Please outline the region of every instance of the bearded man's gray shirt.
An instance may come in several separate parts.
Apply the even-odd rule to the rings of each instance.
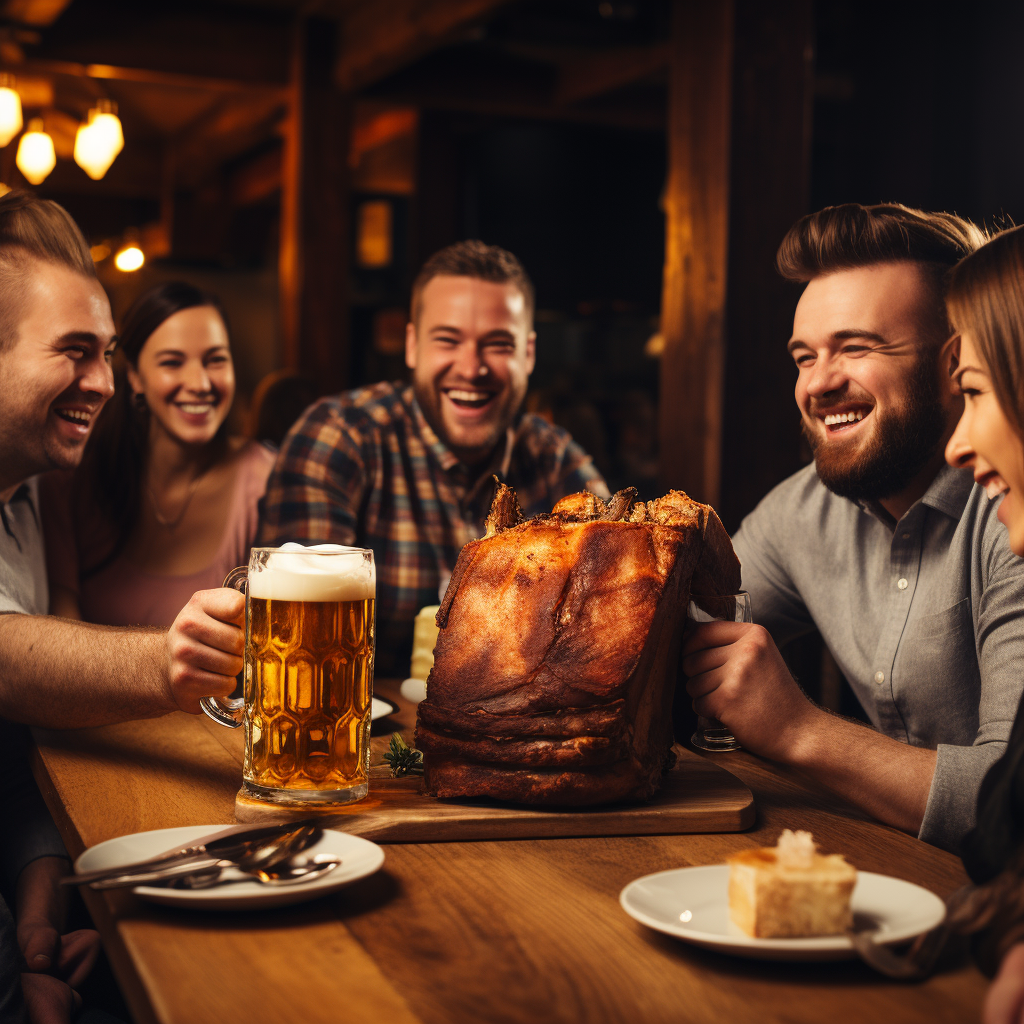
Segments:
[[[772,490],[743,522],[733,541],[742,565],[743,589],[750,592],[754,620],[767,628],[779,646],[817,627],[876,730],[899,741],[937,750],[937,762],[919,838],[955,852],[975,821],[978,791],[985,773],[1004,751],[1024,685],[1024,561],[1009,550],[1006,527],[995,517],[999,502],[989,500],[968,471],[944,466],[923,497],[897,522],[880,505],[841,498],[826,489],[811,464]]]

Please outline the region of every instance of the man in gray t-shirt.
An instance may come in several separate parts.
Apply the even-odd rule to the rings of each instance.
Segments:
[[[96,277],[89,249],[71,218],[58,205],[14,190],[0,197],[0,727],[11,737],[15,725],[72,728],[164,715],[177,709],[199,715],[202,695],[228,696],[241,668],[243,596],[224,588],[196,594],[168,630],[105,628],[49,616],[42,546],[33,480],[38,473],[77,466],[97,415],[114,390],[110,361],[115,340],[109,301]],[[71,988],[88,968],[78,933],[64,937],[58,877],[69,870],[64,851],[27,772],[27,745],[17,748],[0,735],[0,757],[9,761],[0,809],[6,828],[0,839],[0,870],[6,870],[15,890],[17,936],[7,906],[0,897],[0,1022],[22,1020],[27,1002],[30,1019],[70,1020],[73,997]]]
[[[944,465],[943,452],[963,404],[949,380],[950,357],[941,286],[944,271],[983,240],[979,231],[958,218],[886,206],[866,208],[852,204],[805,217],[790,231],[779,250],[778,267],[788,278],[807,282],[796,311],[789,351],[797,366],[796,400],[815,462],[774,489],[744,521],[734,540],[757,626],[717,622],[697,629],[684,646],[684,666],[697,713],[719,717],[752,752],[799,767],[878,818],[953,851],[974,824],[977,793],[986,771],[1003,752],[1024,685],[1024,561],[1013,556],[993,506],[967,472]],[[831,714],[809,702],[789,673],[776,646],[817,627],[875,727],[874,730]]]

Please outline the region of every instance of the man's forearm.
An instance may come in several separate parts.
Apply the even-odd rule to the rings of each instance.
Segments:
[[[937,760],[936,751],[912,746],[885,736],[867,727],[830,714],[820,709],[812,726],[803,730],[786,758],[787,762],[813,775],[815,780],[883,822],[914,834],[919,831],[923,820]]]
[[[138,718],[157,717],[176,709],[168,688],[165,631],[152,629],[105,627],[51,617],[0,614],[0,717],[34,726],[60,728],[92,726]]]

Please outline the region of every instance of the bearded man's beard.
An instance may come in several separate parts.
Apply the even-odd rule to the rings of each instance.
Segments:
[[[943,406],[939,380],[933,360],[921,359],[907,383],[905,403],[884,413],[875,412],[877,419],[873,435],[865,447],[850,451],[840,440],[823,440],[802,422],[802,428],[814,454],[818,476],[826,487],[838,496],[854,500],[876,501],[888,498],[904,489],[935,455],[947,429],[947,415]]]

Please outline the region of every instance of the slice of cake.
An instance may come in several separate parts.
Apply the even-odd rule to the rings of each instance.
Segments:
[[[817,852],[811,833],[791,830],[782,831],[776,847],[744,850],[728,858],[730,873],[728,895],[731,920],[753,938],[791,938],[842,934],[852,923],[850,900],[856,879],[856,871],[840,854],[822,855]]]

